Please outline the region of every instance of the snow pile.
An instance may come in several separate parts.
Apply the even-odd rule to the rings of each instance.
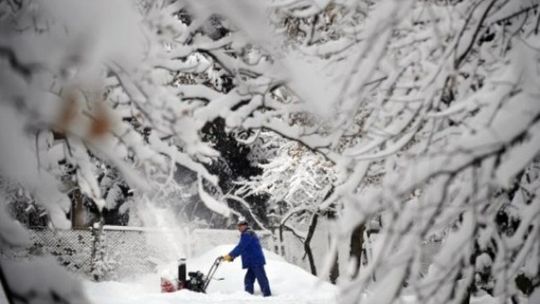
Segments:
[[[17,301],[17,303],[27,303],[31,304],[46,303],[79,303],[81,304],[90,303],[84,295],[81,284],[74,276],[61,266],[57,264],[56,260],[50,256],[46,257],[38,257],[21,261],[10,260],[4,259],[0,260],[1,269],[6,277],[6,282],[13,294],[25,300]],[[0,294],[0,300],[7,296],[3,290]],[[8,303],[6,302],[0,301],[0,303]]]
[[[146,275],[135,280],[120,282],[84,282],[89,299],[95,303],[105,304],[110,303],[120,304],[125,303],[135,304],[170,303],[266,303],[292,303],[296,304],[307,303],[335,303],[337,296],[337,288],[329,283],[323,282],[300,268],[286,262],[280,257],[270,252],[265,251],[267,263],[266,269],[273,295],[269,298],[262,298],[257,282],[255,286],[255,295],[246,294],[243,290],[243,281],[245,270],[241,269],[241,262],[239,258],[230,264],[225,262],[221,264],[207,290],[207,294],[201,294],[185,290],[172,293],[160,293],[160,276],[173,276],[176,271],[176,263],[164,266],[159,273]],[[187,264],[187,272],[199,270],[206,274],[216,258],[229,252],[235,245],[221,245],[196,258],[188,259]]]

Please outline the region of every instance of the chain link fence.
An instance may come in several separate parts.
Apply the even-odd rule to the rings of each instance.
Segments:
[[[163,257],[157,249],[147,245],[146,240],[147,236],[144,230],[121,230],[105,227],[103,231],[103,237],[99,238],[95,230],[34,230],[30,231],[33,244],[28,250],[28,255],[39,255],[50,254],[56,257],[61,265],[72,271],[94,279],[97,269],[101,271],[100,279],[111,279],[124,276],[154,271],[158,260]]]
[[[27,258],[31,256],[51,254],[56,257],[59,263],[71,271],[95,280],[105,280],[123,278],[140,274],[156,272],[159,265],[177,260],[182,257],[187,258],[194,257],[220,245],[227,244],[236,244],[239,239],[238,231],[230,230],[202,229],[188,230],[177,229],[173,230],[151,229],[129,227],[105,226],[101,236],[97,233],[99,229],[57,230],[30,230],[32,245],[24,251],[1,253],[16,259]],[[260,233],[261,240],[263,247],[270,248],[270,234]]]

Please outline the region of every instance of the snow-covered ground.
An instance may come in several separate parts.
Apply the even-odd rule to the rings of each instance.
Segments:
[[[299,267],[286,262],[280,257],[270,252],[265,251],[267,262],[266,269],[273,295],[268,298],[262,298],[257,283],[255,285],[255,295],[246,294],[243,290],[243,279],[245,272],[241,267],[241,260],[237,259],[231,263],[225,262],[221,264],[207,290],[207,294],[196,293],[187,290],[183,290],[172,293],[160,293],[160,276],[174,276],[176,269],[176,264],[172,263],[156,273],[122,281],[98,282],[85,282],[85,289],[89,298],[93,303],[106,304],[128,304],[195,303],[232,303],[236,304],[249,303],[255,303],[328,304],[337,303],[337,288],[331,284],[320,280]],[[221,245],[196,258],[187,260],[188,271],[201,271],[205,274],[217,257],[228,253],[235,245]]]
[[[96,282],[84,281],[84,287],[88,297],[92,303],[101,304],[159,304],[178,303],[193,304],[222,303],[240,304],[255,303],[278,304],[338,304],[338,288],[330,283],[322,281],[299,267],[288,263],[279,256],[271,252],[264,250],[267,261],[266,270],[270,283],[273,295],[268,298],[263,298],[256,282],[255,287],[255,295],[246,294],[243,290],[243,280],[245,272],[241,267],[241,260],[237,259],[231,263],[223,262],[219,267],[205,294],[184,290],[171,293],[160,293],[160,277],[172,278],[176,276],[177,266],[176,262],[162,266],[159,271],[134,278],[117,281]],[[222,245],[209,250],[201,256],[187,260],[187,271],[202,271],[205,275],[217,257],[229,252],[235,245]],[[495,299],[487,295],[486,296],[471,298],[471,304],[491,304],[500,303]],[[403,296],[398,303],[403,304],[418,304],[414,296]],[[523,303],[527,303],[526,299],[521,299]]]
[[[267,298],[262,297],[256,283],[255,295],[246,294],[243,290],[243,279],[245,271],[241,269],[241,263],[240,258],[231,263],[222,263],[209,286],[206,294],[197,293],[187,290],[183,290],[172,293],[161,293],[160,284],[160,277],[172,278],[176,276],[176,262],[163,266],[161,270],[152,273],[123,280],[101,282],[83,281],[84,291],[91,303],[100,304],[159,304],[176,303],[196,304],[219,303],[243,304],[252,303],[281,304],[338,304],[338,288],[313,276],[301,268],[286,262],[280,257],[271,252],[265,251],[267,262],[266,269],[274,296]],[[194,271],[198,270],[206,273],[216,258],[229,252],[235,245],[220,245],[199,256],[188,260],[188,271]],[[471,299],[471,304],[492,304],[501,302],[487,295]],[[396,304],[420,304],[413,295],[403,295]],[[540,289],[528,300],[521,298],[519,303],[540,304]],[[0,304],[7,303],[7,301],[0,288]]]

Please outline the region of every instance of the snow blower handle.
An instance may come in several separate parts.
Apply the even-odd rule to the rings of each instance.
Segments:
[[[203,288],[203,292],[206,292],[206,290],[216,271],[220,264],[223,260],[223,257],[219,256],[221,257],[216,258],[216,259],[213,264],[210,268],[206,277]]]

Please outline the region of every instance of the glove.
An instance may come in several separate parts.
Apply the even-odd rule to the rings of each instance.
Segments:
[[[227,254],[227,255],[222,256],[222,259],[228,262],[234,261],[232,260],[235,259],[231,256]]]

